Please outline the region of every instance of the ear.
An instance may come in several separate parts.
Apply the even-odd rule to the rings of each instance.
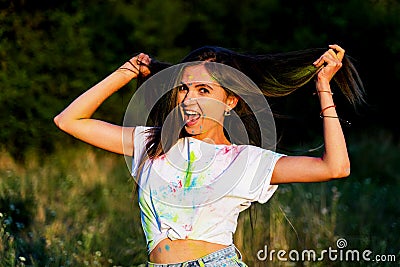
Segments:
[[[232,95],[228,95],[226,100],[225,104],[230,107],[230,111],[231,110],[236,107],[237,104],[239,99],[238,98],[237,96],[230,94]]]

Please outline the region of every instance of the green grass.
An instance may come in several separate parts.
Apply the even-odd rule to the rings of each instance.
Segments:
[[[131,179],[123,157],[95,149],[84,144],[69,148],[59,148],[56,153],[49,155],[40,155],[31,151],[25,164],[17,163],[4,150],[0,157],[0,266],[139,266],[146,262],[146,246],[140,223],[139,213]],[[269,250],[297,250],[312,249],[318,251],[331,247],[335,249],[337,238],[346,238],[348,249],[371,250],[373,254],[396,255],[398,264],[400,257],[400,220],[400,206],[398,202],[400,179],[400,161],[399,144],[395,144],[388,133],[378,133],[373,138],[365,136],[350,137],[348,141],[352,164],[352,175],[347,179],[323,183],[281,185],[275,195],[267,204],[255,206],[257,220],[252,231],[248,211],[241,214],[234,240],[249,266],[397,266],[389,263],[328,261],[318,262],[279,262],[275,253],[274,262],[257,260],[257,252],[267,246]]]
[[[20,266],[24,263],[18,257],[25,257],[25,264],[36,266],[119,266],[135,266],[146,261],[146,248],[140,224],[140,218],[132,190],[133,185],[122,157],[85,147],[76,149],[64,149],[53,155],[43,158],[33,155],[29,157],[29,162],[23,166],[14,163],[6,153],[2,153],[0,193],[3,230],[6,234],[2,235],[0,254],[0,261],[10,261],[14,259],[15,265]],[[7,235],[13,236],[12,242]]]

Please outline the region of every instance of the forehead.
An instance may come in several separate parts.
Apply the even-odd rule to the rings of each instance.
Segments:
[[[209,73],[203,64],[199,64],[201,65],[190,66],[186,67],[183,72],[182,78],[182,82],[184,83],[197,82],[202,82],[215,83],[216,81]]]

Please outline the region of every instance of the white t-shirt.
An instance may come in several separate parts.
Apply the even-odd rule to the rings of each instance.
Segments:
[[[142,226],[147,240],[149,254],[161,240],[168,238],[172,240],[183,239],[201,240],[226,245],[233,244],[233,235],[236,229],[239,212],[246,209],[255,201],[262,203],[267,202],[276,190],[278,185],[270,185],[270,181],[275,164],[280,157],[284,155],[250,145],[216,145],[207,143],[191,137],[179,139],[177,143],[164,155],[153,160],[147,160],[141,170],[140,174],[137,173],[141,158],[145,150],[146,138],[147,134],[144,132],[148,127],[137,126],[135,130],[133,163],[132,174],[137,180],[139,188],[139,202]]]

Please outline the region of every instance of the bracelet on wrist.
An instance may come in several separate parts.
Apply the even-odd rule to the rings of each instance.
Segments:
[[[134,65],[131,61],[132,60],[129,60],[125,63],[129,63],[133,68],[133,69],[126,67],[120,67],[117,69],[122,70],[126,70],[131,72],[135,74],[138,74],[140,72],[138,67]]]
[[[335,94],[334,93],[328,90],[318,90],[312,94],[315,95],[321,93],[329,93],[331,95]]]
[[[347,120],[345,120],[337,116],[335,116],[323,115],[323,112],[328,109],[330,108],[334,108],[337,106],[335,105],[331,105],[329,106],[328,106],[322,109],[320,113],[320,117],[321,119],[326,118],[330,118],[337,119],[341,122],[345,124],[347,126],[351,126],[351,122]]]
[[[123,67],[117,68],[120,70],[127,70],[133,73],[137,74],[135,71],[129,68]]]
[[[320,115],[320,118],[333,118],[337,119],[341,122],[345,124],[345,125],[349,127],[350,125],[351,127],[351,122],[347,120],[345,120],[337,116],[330,116]]]
[[[336,108],[336,105],[332,105],[328,106],[322,109],[320,113],[320,116],[322,116],[324,111],[330,108]]]

